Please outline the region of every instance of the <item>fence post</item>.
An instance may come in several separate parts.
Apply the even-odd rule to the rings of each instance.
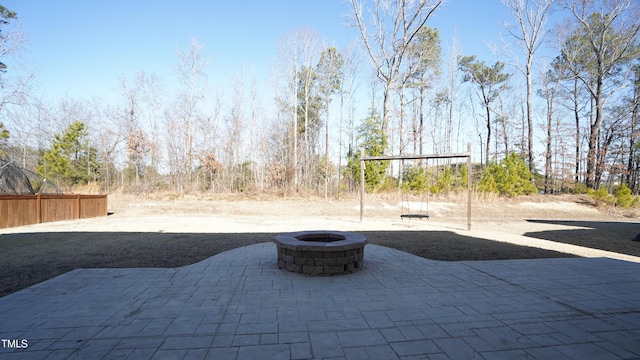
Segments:
[[[78,194],[76,196],[76,206],[77,208],[76,219],[80,219],[81,212],[80,209],[81,200],[81,196],[82,195]]]
[[[42,194],[38,193],[36,195],[36,219],[37,223],[42,223],[42,219],[41,200],[41,195]]]

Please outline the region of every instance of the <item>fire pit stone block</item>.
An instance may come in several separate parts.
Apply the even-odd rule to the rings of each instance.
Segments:
[[[368,242],[364,235],[357,233],[334,231],[301,231],[277,235],[274,239],[278,250],[278,268],[309,275],[328,275],[349,274],[364,268],[364,247]]]

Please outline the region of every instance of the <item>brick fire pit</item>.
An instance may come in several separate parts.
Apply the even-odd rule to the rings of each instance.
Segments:
[[[273,241],[277,245],[278,255],[278,267],[293,272],[311,275],[326,275],[347,274],[363,269],[364,246],[368,243],[364,235],[357,233],[333,231],[302,231],[277,235]]]

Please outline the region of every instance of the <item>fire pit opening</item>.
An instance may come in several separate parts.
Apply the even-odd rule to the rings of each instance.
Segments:
[[[329,275],[346,274],[361,270],[364,266],[363,260],[364,250],[367,240],[362,234],[356,233],[333,231],[303,231],[278,235],[274,238],[278,251],[278,267],[288,271],[310,275]]]
[[[332,242],[336,241],[345,240],[346,237],[337,233],[330,233],[326,232],[312,233],[310,232],[295,236],[295,238],[301,241],[312,242]]]

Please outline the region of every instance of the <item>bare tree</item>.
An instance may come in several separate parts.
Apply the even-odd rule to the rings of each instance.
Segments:
[[[447,127],[452,134],[454,125],[454,105],[457,99],[458,80],[459,76],[458,58],[462,50],[459,45],[455,34],[449,52],[449,58],[447,66],[446,95],[447,93]],[[461,135],[462,121],[458,121],[456,135],[456,152],[463,148],[458,146],[461,145]],[[445,151],[450,152],[452,149],[450,144],[452,139],[448,138],[449,146]]]
[[[126,139],[128,176],[133,176],[136,185],[147,185],[157,180],[159,163],[162,149],[159,138],[159,132],[162,97],[162,91],[159,78],[155,75],[149,75],[144,72],[139,72],[129,79],[123,76],[119,79],[120,85],[118,91],[120,96],[120,100],[107,116],[111,117],[115,125],[114,129],[108,129],[108,132],[118,131]]]
[[[311,176],[315,173],[314,166],[317,159],[311,156],[316,154],[318,142],[320,114],[320,103],[317,91],[318,85],[318,76],[314,68],[303,65],[300,70],[298,75],[297,118],[299,122],[297,126],[298,131],[303,134],[303,146],[302,182],[307,188],[312,180]]]
[[[534,173],[533,132],[534,134],[532,100],[532,68],[534,64],[534,55],[543,42],[546,33],[545,28],[547,18],[554,0],[501,0],[503,4],[509,11],[516,20],[517,24],[505,23],[505,27],[510,35],[515,39],[525,56],[525,65],[520,64],[515,56],[514,66],[526,77],[526,112],[528,137],[527,142],[527,148],[529,167],[530,172]]]
[[[402,80],[403,88],[406,81],[408,87],[417,89],[418,95],[417,115],[413,119],[417,119],[419,124],[414,123],[413,127],[414,141],[414,153],[415,151],[415,143],[419,141],[421,154],[423,150],[424,110],[424,103],[426,95],[426,90],[434,87],[433,84],[440,73],[441,55],[441,47],[439,34],[438,30],[424,26],[418,32],[413,42],[409,46],[407,52],[408,64],[406,72],[406,78]],[[436,101],[444,104],[449,101],[447,95],[436,94]],[[443,128],[445,135],[445,144],[450,140],[450,135],[449,126]],[[403,109],[404,101],[401,99],[401,114],[404,113]]]
[[[518,94],[508,94],[497,98],[497,106],[490,108],[496,119],[496,139],[495,150],[496,154],[502,153],[506,156],[512,152],[512,139],[515,138],[515,132],[518,127],[513,119],[524,118],[524,113],[520,106],[521,102]],[[502,149],[500,149],[497,138],[499,134],[502,135]],[[498,129],[498,125],[500,125],[501,129]]]
[[[638,165],[637,152],[638,150],[636,145],[638,137],[638,132],[637,128],[640,115],[640,64],[636,64],[634,67],[634,71],[633,90],[630,101],[630,130],[628,148],[627,175],[625,180],[629,187],[637,194],[638,176]]]
[[[577,27],[571,35],[564,42],[561,49],[562,57],[573,74],[591,94],[595,115],[589,126],[590,131],[588,144],[586,186],[590,188],[598,188],[596,179],[597,148],[604,117],[605,106],[615,93],[628,84],[620,79],[631,77],[632,71],[628,65],[630,60],[638,57],[638,34],[640,30],[638,2],[629,0],[616,0],[597,2],[590,0],[580,0],[578,1],[563,1],[562,4],[572,15]]]
[[[109,191],[112,185],[119,185],[124,186],[124,173],[119,165],[120,160],[123,164],[126,159],[120,159],[122,154],[127,153],[121,149],[122,144],[126,143],[126,134],[121,128],[121,122],[117,112],[107,107],[101,111],[99,116],[101,120],[100,125],[94,130],[95,134],[95,138],[94,142],[102,159],[102,168],[100,171],[105,191]]]
[[[324,103],[325,123],[325,154],[324,163],[325,167],[324,172],[324,196],[326,200],[328,196],[328,190],[330,170],[329,144],[330,134],[330,105],[333,95],[340,91],[342,75],[341,74],[344,61],[341,53],[333,46],[324,50],[321,54],[317,67],[317,71],[319,78],[319,91]]]
[[[180,113],[180,117],[184,123],[184,137],[185,144],[184,148],[185,154],[184,158],[185,162],[183,165],[186,170],[186,181],[192,181],[194,150],[194,129],[199,107],[204,99],[206,87],[206,76],[205,69],[211,63],[202,52],[204,45],[200,44],[194,37],[190,42],[189,50],[185,52],[179,49],[177,51],[179,61],[177,69],[177,79],[181,85],[178,108]]]
[[[20,23],[12,24],[11,22],[17,19],[17,14],[1,5],[0,6],[0,58],[2,62],[0,62],[0,111],[4,109],[6,105],[14,104],[18,105],[24,102],[25,90],[32,75],[24,76],[19,76],[16,70],[20,70],[21,64],[20,56],[25,40],[25,34]],[[10,77],[5,74],[12,73]]]
[[[119,110],[118,118],[120,118],[121,127],[125,134],[127,141],[128,167],[133,173],[136,186],[140,184],[140,177],[145,168],[144,158],[149,149],[144,131],[140,126],[138,122],[139,112],[139,96],[140,90],[136,81],[131,84],[123,77],[120,81],[120,90],[124,103],[122,109]]]
[[[343,67],[340,92],[340,105],[339,134],[339,156],[337,185],[340,189],[342,172],[342,160],[344,155],[348,155],[347,153],[352,150],[355,145],[355,124],[354,126],[355,93],[358,87],[357,81],[359,73],[360,61],[356,48],[352,45],[342,51],[344,62]],[[343,151],[344,144],[343,137],[345,131],[348,136],[348,144],[347,151]],[[345,99],[346,101],[347,129],[344,128],[344,113]]]
[[[269,160],[269,148],[268,144],[269,134],[264,130],[268,122],[266,115],[265,117],[258,90],[258,85],[255,73],[252,73],[250,82],[249,95],[248,101],[249,105],[247,117],[248,125],[250,131],[249,136],[249,158],[253,165],[253,170],[252,174],[254,177],[253,182],[256,189],[260,191],[264,191],[267,177],[267,164]]]
[[[476,59],[475,55],[471,56],[464,56],[459,59],[459,68],[464,72],[463,82],[471,82],[476,90],[476,94],[481,101],[485,108],[486,115],[487,137],[485,159],[488,165],[490,157],[491,129],[491,122],[492,104],[508,87],[508,81],[511,75],[504,72],[504,63],[500,62],[496,62],[493,66],[488,66],[482,61]]]
[[[575,163],[574,164],[574,179],[576,184],[581,181],[582,152],[581,152],[584,133],[581,118],[590,99],[590,94],[586,94],[587,91],[581,86],[581,82],[572,72],[569,68],[563,55],[559,55],[551,64],[553,71],[557,73],[561,73],[564,80],[560,82],[560,87],[557,94],[558,104],[564,107],[571,112],[574,126],[573,137],[575,146],[573,150]],[[568,22],[556,27],[555,32],[559,37],[559,43],[562,43],[568,35],[563,33],[567,30]],[[562,44],[558,44],[558,48],[561,53]]]
[[[554,180],[552,166],[553,153],[552,151],[554,123],[554,110],[555,98],[559,88],[560,84],[563,79],[563,75],[561,69],[553,69],[557,71],[549,70],[542,76],[542,89],[539,90],[539,95],[546,101],[546,139],[545,162],[544,189],[544,193],[547,194],[552,193]]]
[[[30,111],[33,104],[37,107],[38,101],[30,98],[29,94],[34,74],[25,68],[21,55],[26,36],[20,23],[16,22],[17,18],[16,13],[0,5],[0,112],[5,120],[14,123],[10,124],[0,122],[0,146],[6,149],[0,149],[0,156],[6,155],[7,143],[15,143],[23,149],[22,154],[10,154],[12,158],[22,158],[23,164],[26,163],[26,142],[29,137],[28,125],[29,119],[23,117]]]
[[[160,144],[160,132],[163,97],[164,94],[160,78],[155,73],[148,74],[143,71],[135,74],[134,81],[139,92],[138,100],[139,112],[139,125],[147,134],[148,146],[149,144],[150,166],[157,173],[162,154],[162,150]]]
[[[185,126],[183,126],[183,120],[181,116],[174,111],[167,109],[164,116],[165,121],[164,126],[164,143],[168,168],[170,179],[175,190],[179,192],[184,191],[187,178],[185,165],[188,161],[187,157],[186,144],[184,140],[187,136]]]
[[[444,91],[438,91],[431,99],[431,103],[432,111],[429,112],[431,116],[429,118],[430,123],[427,127],[431,136],[431,141],[434,154],[435,153],[443,153],[446,146],[446,125],[443,125],[443,121],[446,117],[447,93]],[[418,132],[422,132],[422,128],[424,128],[424,121],[421,116]],[[421,148],[423,145],[423,141],[421,133],[419,141]]]
[[[277,55],[278,60],[274,73],[277,82],[282,84],[276,84],[278,94],[277,101],[281,110],[289,109],[292,127],[290,139],[292,153],[289,166],[293,167],[293,185],[296,190],[298,189],[300,173],[299,154],[299,138],[301,131],[298,112],[300,107],[298,95],[299,86],[306,84],[310,84],[311,75],[310,71],[315,63],[320,43],[319,37],[314,30],[307,28],[301,28],[285,34],[278,44]],[[309,143],[305,142],[305,148]]]
[[[268,157],[267,164],[267,186],[273,190],[281,191],[285,197],[291,185],[295,185],[294,180],[294,170],[291,159],[293,155],[292,146],[293,141],[292,126],[290,117],[291,112],[288,106],[288,102],[276,97],[275,100],[276,111],[275,116],[268,129],[268,137],[266,140],[266,153]]]
[[[248,125],[247,123],[246,88],[247,81],[244,66],[234,72],[231,82],[233,85],[233,94],[231,106],[229,113],[224,118],[224,136],[225,142],[223,147],[225,156],[224,159],[225,170],[227,174],[227,185],[229,190],[243,191],[248,183],[244,173],[251,164],[247,162],[246,153],[245,138],[244,134]]]
[[[225,168],[220,162],[220,158],[222,147],[220,142],[222,138],[220,126],[220,117],[222,113],[222,93],[214,93],[211,101],[207,103],[208,106],[204,115],[197,118],[196,125],[196,135],[194,141],[194,146],[195,158],[197,158],[203,170],[198,173],[198,179],[197,181],[200,185],[200,175],[205,177],[204,182],[209,191],[213,192],[216,188],[218,176]],[[206,188],[202,186],[203,191]]]
[[[390,116],[390,109],[391,93],[399,78],[408,47],[416,35],[431,16],[446,0],[373,0],[373,8],[366,11],[372,16],[369,23],[365,18],[365,0],[349,0],[353,10],[353,22],[359,30],[362,40],[364,51],[368,56],[370,62],[378,78],[384,83],[383,100],[382,132],[386,134]]]
[[[48,115],[48,109],[40,100],[34,99],[30,99],[19,106],[12,106],[5,108],[2,113],[2,117],[5,123],[0,123],[0,157],[6,156],[10,160],[20,164],[21,167],[27,169],[36,168],[37,164],[37,150],[44,148],[44,142],[49,140],[53,136],[44,125],[46,123]],[[3,149],[2,144],[4,141],[7,146]],[[3,135],[11,135],[6,138]],[[5,129],[11,129],[10,132]]]

